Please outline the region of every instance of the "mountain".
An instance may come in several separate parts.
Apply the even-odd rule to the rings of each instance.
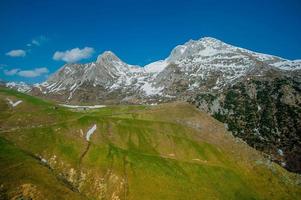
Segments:
[[[249,76],[262,76],[271,71],[281,74],[291,70],[299,71],[301,68],[301,61],[290,61],[274,56],[257,53],[244,49],[232,46],[213,38],[206,37],[196,41],[191,40],[183,45],[179,45],[173,49],[169,57],[164,60],[154,62],[143,67],[126,64],[113,53],[109,51],[105,52],[97,58],[96,62],[84,64],[66,64],[60,69],[44,83],[35,85],[34,89],[32,93],[65,102],[70,102],[74,103],[81,102],[87,103],[91,102],[106,103],[132,103],[159,102],[171,101],[177,99],[181,99],[199,92],[208,92],[221,90],[232,84],[240,81]]]
[[[32,86],[27,84],[24,82],[3,82],[3,86],[4,85],[9,88],[14,89],[15,89],[20,92],[27,93],[28,93],[32,90]]]
[[[0,178],[0,199],[157,199],[300,199],[301,192],[300,181],[300,175],[291,173],[269,160],[261,153],[250,147],[225,129],[225,125],[187,103],[178,102],[155,105],[115,105],[89,110],[82,110],[78,108],[67,108],[54,103],[6,88],[0,88],[0,165],[1,169]]]
[[[119,85],[123,85],[128,86],[132,84],[132,79],[141,73],[138,67],[129,65],[120,60],[118,57],[111,52],[107,51],[98,57],[96,62],[85,64],[66,64],[60,69],[44,83],[35,85],[33,93],[40,93],[48,97],[54,97],[61,101],[80,102],[90,102],[110,100],[114,102],[126,95],[117,91],[120,89]]]
[[[151,63],[143,67],[126,64],[113,53],[108,51],[100,55],[95,62],[84,64],[66,64],[47,80],[43,83],[34,85],[30,91],[30,94],[56,100],[62,103],[79,104],[88,104],[92,103],[105,104],[153,104],[178,101],[188,101],[227,125],[234,135],[241,138],[251,146],[266,153],[270,158],[289,170],[301,173],[301,126],[301,105],[300,101],[301,60],[292,61],[275,56],[255,52],[227,44],[214,38],[206,37],[199,40],[191,40],[174,48],[166,59]]]

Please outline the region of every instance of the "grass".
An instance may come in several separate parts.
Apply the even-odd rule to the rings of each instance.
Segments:
[[[80,194],[74,192],[66,187],[63,182],[62,182],[46,167],[41,164],[41,162],[28,153],[21,150],[13,145],[8,141],[0,137],[0,163],[1,171],[0,178],[1,188],[0,199],[24,199],[28,198],[37,199],[84,199]],[[28,187],[30,186],[36,186],[34,187]]]
[[[260,154],[243,143],[239,143],[224,130],[223,125],[189,105],[181,103],[167,104],[156,106],[109,106],[104,108],[82,112],[73,112],[65,108],[54,109],[55,104],[9,90],[0,89],[0,108],[4,111],[0,113],[0,123],[2,130],[0,134],[0,160],[1,174],[0,185],[4,185],[6,189],[0,189],[0,195],[5,196],[23,189],[18,189],[22,184],[29,183],[37,187],[36,195],[46,196],[50,199],[74,199],[78,198],[99,199],[111,199],[115,197],[122,199],[300,199],[301,189],[295,182],[298,178],[275,164],[269,164]],[[10,108],[5,101],[6,97],[16,100],[21,98],[24,102],[14,108]],[[91,137],[90,143],[85,140],[85,134],[93,124],[97,124],[97,130]],[[59,173],[64,181],[79,190],[79,193],[73,192],[56,177]],[[43,166],[40,161],[29,155],[37,155],[47,160],[48,167]]]

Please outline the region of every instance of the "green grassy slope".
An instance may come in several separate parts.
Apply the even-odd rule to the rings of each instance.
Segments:
[[[1,164],[0,195],[5,196],[14,195],[23,191],[23,195],[29,190],[36,199],[42,199],[43,195],[50,199],[58,199],[51,194],[60,195],[59,199],[71,199],[79,198],[88,199],[299,199],[301,195],[301,187],[297,184],[300,178],[288,172],[277,165],[269,162],[260,154],[226,132],[222,124],[205,114],[198,111],[189,105],[181,103],[166,104],[157,106],[113,106],[85,112],[77,112],[60,107],[56,108],[54,104],[6,89],[0,89],[0,140],[0,154]],[[85,138],[86,133],[95,123],[98,127],[88,143]],[[23,100],[18,106],[12,107],[7,104],[7,97],[14,101]],[[31,188],[25,190],[22,185]]]
[[[0,179],[1,186],[0,187],[0,199],[70,199],[84,199],[84,197],[67,183],[66,183],[59,177],[53,174],[51,170],[32,154],[21,150],[2,138],[0,138],[0,166],[1,170]]]

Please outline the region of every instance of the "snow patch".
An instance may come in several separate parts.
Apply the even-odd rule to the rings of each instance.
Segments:
[[[144,67],[145,71],[149,73],[159,73],[165,69],[168,64],[169,63],[164,60],[159,60],[161,61],[157,61],[149,64],[145,66]]]
[[[81,108],[94,109],[106,107],[106,105],[98,105],[86,106],[74,105],[62,104],[58,104],[61,106],[69,108]]]
[[[161,87],[156,88],[152,87],[152,85],[150,83],[146,82],[145,83],[141,88],[145,93],[147,96],[155,95],[160,94],[161,94],[161,91],[165,88]]]
[[[94,124],[92,128],[90,128],[86,134],[86,140],[89,141],[90,141],[90,138],[93,133],[94,133],[97,128],[96,124]]]
[[[290,60],[281,60],[281,61],[271,64],[273,66],[278,68],[282,70],[300,70],[301,68],[301,64],[300,60],[288,61]]]
[[[72,91],[77,85],[77,83],[75,83],[71,86],[70,91]]]
[[[181,54],[183,54],[187,48],[187,46],[183,46],[180,50]]]
[[[281,156],[285,155],[284,154],[282,150],[280,149],[278,149],[278,154]]]
[[[11,99],[7,98],[8,103],[13,107],[15,107],[21,103],[24,101],[20,100],[15,102],[14,103]]]
[[[258,111],[261,111],[261,109],[260,105],[257,105]]]

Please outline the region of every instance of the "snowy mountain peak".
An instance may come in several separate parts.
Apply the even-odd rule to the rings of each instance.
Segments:
[[[179,62],[179,61],[192,56],[198,55],[204,57],[210,56],[214,55],[218,53],[221,53],[228,49],[232,49],[236,48],[223,42],[217,39],[209,37],[205,37],[198,40],[191,40],[182,45],[179,45],[175,47],[172,51],[170,55],[167,59],[167,61],[172,62]]]
[[[197,41],[201,41],[211,43],[225,43],[220,40],[212,37],[203,37],[201,38]]]
[[[219,49],[230,48],[234,48],[234,46],[232,46],[222,41],[215,38],[209,37],[204,37],[202,38],[197,41],[199,44],[204,46],[205,47],[209,47]]]
[[[105,62],[105,63],[108,62],[117,61],[121,61],[113,52],[109,51],[106,51],[104,52],[100,55],[98,57],[96,63]]]

